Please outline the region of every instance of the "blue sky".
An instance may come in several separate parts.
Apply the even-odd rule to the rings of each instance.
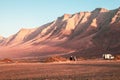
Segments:
[[[0,35],[7,37],[17,32],[22,28],[30,28],[39,27],[39,26],[52,21],[56,19],[57,19],[57,17],[61,16],[66,13],[68,13],[72,14],[77,12],[86,11],[91,11],[95,9],[96,8],[100,7],[110,9],[114,9],[120,7],[120,0],[0,0]]]

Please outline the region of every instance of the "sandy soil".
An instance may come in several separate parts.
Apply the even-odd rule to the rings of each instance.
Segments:
[[[0,63],[0,80],[120,80],[120,61],[116,61],[100,60],[88,60],[84,61],[70,62],[66,62],[50,63]]]

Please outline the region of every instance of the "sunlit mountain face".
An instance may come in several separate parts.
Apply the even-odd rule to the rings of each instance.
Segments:
[[[73,14],[64,14],[63,16],[59,17],[54,21],[46,24],[37,28],[31,29],[22,29],[17,33],[7,38],[1,37],[0,38],[0,58],[9,57],[15,58],[30,57],[43,57],[56,55],[65,56],[73,55],[85,57],[89,58],[96,57],[96,58],[101,56],[101,54],[106,53],[110,53],[114,55],[119,54],[120,52],[120,8],[115,9],[113,10],[109,10],[102,8],[97,8],[91,12],[81,12]]]

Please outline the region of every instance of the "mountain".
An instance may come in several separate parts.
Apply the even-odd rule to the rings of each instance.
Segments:
[[[0,42],[2,42],[5,38],[2,36],[0,36]]]
[[[2,36],[0,36],[0,40],[4,39],[4,37]]]
[[[13,35],[7,38],[0,38],[0,57],[44,57],[56,55],[66,56],[75,55],[81,57],[85,57],[89,58],[100,57],[104,53],[110,53],[114,55],[119,54],[120,52],[119,47],[120,49],[120,8],[115,9],[113,10],[109,10],[102,8],[96,8],[96,9],[90,12],[81,12],[73,14],[64,14],[63,16],[59,17],[54,21],[50,23],[48,23],[37,28],[31,29],[21,29],[20,31]]]

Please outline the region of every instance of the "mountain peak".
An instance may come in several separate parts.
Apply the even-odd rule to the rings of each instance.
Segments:
[[[70,14],[64,14],[63,17],[70,17],[72,15]]]
[[[0,40],[5,39],[3,36],[0,36]]]
[[[110,11],[104,8],[95,8],[97,9],[93,10],[93,12],[105,12]]]
[[[31,30],[26,28],[25,28],[21,28],[20,31]]]
[[[73,15],[69,14],[65,14],[61,17],[58,17],[58,19],[62,19],[63,21],[68,19]]]
[[[18,31],[21,32],[32,31],[36,30],[38,28],[29,28],[31,29],[27,28],[22,28]]]

